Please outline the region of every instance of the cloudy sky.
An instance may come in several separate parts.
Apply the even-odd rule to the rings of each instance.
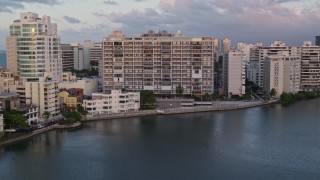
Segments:
[[[180,30],[187,36],[209,35],[214,37],[221,38],[227,37],[231,39],[234,44],[240,42],[245,42],[249,43],[262,42],[266,45],[275,40],[281,40],[285,42],[289,45],[300,45],[305,40],[314,40],[314,35],[320,35],[320,2],[316,0],[0,0],[0,49],[5,49],[5,38],[9,33],[9,26],[13,20],[18,19],[20,12],[34,12],[39,14],[40,16],[45,15],[51,16],[53,22],[57,23],[60,36],[63,43],[77,42],[81,43],[85,40],[101,41],[103,37],[109,34],[113,29],[120,29],[127,35],[133,35],[142,33],[152,29],[156,31],[166,29],[170,32],[175,32]]]

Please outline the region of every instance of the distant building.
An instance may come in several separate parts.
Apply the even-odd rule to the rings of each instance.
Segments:
[[[306,41],[301,48],[301,86],[302,90],[307,91],[315,91],[320,90],[320,47],[318,46],[314,46],[310,41]]]
[[[320,46],[320,36],[315,36],[315,44],[316,46]]]
[[[62,69],[60,50],[60,40],[57,33],[57,24],[51,23],[51,20],[49,16],[44,16],[41,18],[35,13],[28,12],[28,13],[20,13],[20,19],[14,21],[10,26],[10,35],[7,39],[6,45],[7,49],[7,69],[24,81],[35,81],[44,76],[44,72],[53,72],[53,80],[59,80]]]
[[[125,93],[126,92],[121,92],[121,90],[111,90],[111,94],[97,93],[93,93],[92,96],[92,100],[85,100],[83,101],[83,105],[90,115],[102,114],[121,113],[129,112],[138,111],[140,107],[140,94],[139,92],[135,93],[131,92]]]
[[[93,48],[90,49],[90,68],[96,69],[99,70],[100,66],[102,70],[102,44],[100,43],[95,43]]]
[[[245,68],[246,62],[244,53],[239,50],[230,50],[226,57],[224,62],[223,63],[223,85],[225,93],[229,97],[233,96],[231,95],[236,95],[241,96],[245,94],[245,77],[246,79]]]
[[[273,89],[277,91],[276,97],[280,97],[283,92],[289,93],[297,93],[300,91],[301,63],[301,57],[296,55],[291,55],[287,52],[279,52],[279,54],[277,55],[268,56],[264,63],[265,67],[264,72],[264,90],[269,93]]]
[[[59,90],[60,89],[66,89],[79,88],[83,89],[83,94],[86,96],[91,96],[92,93],[97,92],[98,92],[98,80],[95,78],[87,78],[77,79],[76,76],[72,75],[72,73],[68,72],[64,72],[61,77],[62,81],[58,83]]]
[[[225,38],[222,40],[222,44],[221,51],[223,54],[227,54],[231,48],[231,40],[227,38]]]
[[[180,85],[184,88],[183,94],[188,95],[200,96],[206,93],[212,94],[214,91],[214,66],[213,61],[214,57],[213,48],[213,37],[184,37],[181,32],[175,34],[171,34],[165,31],[161,31],[158,33],[151,31],[138,37],[127,37],[120,31],[115,31],[104,39],[103,44],[103,91],[126,89],[126,90],[136,92],[143,90],[150,90],[159,95],[171,95],[176,94],[176,87]]]
[[[63,72],[71,71],[73,69],[80,70],[84,69],[84,51],[83,46],[77,43],[73,43],[69,44],[61,44],[62,60],[62,66]]]

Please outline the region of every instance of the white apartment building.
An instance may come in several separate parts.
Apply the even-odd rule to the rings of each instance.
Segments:
[[[90,115],[102,114],[121,113],[129,112],[138,111],[140,107],[140,94],[139,92],[135,93],[131,92],[125,93],[120,90],[111,90],[110,94],[97,93],[93,93],[92,96],[92,100],[83,100],[83,107],[88,111]]]
[[[62,66],[60,52],[60,40],[57,34],[57,25],[51,22],[50,16],[44,16],[41,18],[35,13],[27,12],[29,13],[20,13],[20,19],[14,21],[10,26],[10,35],[7,39],[7,67],[9,71],[13,72],[15,76],[19,76],[23,81],[36,81],[40,78],[44,76],[44,72],[53,72],[53,80],[59,80],[62,70]]]
[[[302,63],[301,64],[301,90],[308,91],[312,91],[319,90],[320,88],[320,47],[318,46],[314,46],[310,41],[306,41],[301,48],[301,59]]]
[[[53,80],[51,77],[52,77],[50,73],[45,73],[45,77],[39,78],[39,81],[33,82],[16,82],[16,84],[11,86],[10,90],[19,94],[21,108],[26,107],[36,106],[39,108],[38,111],[40,116],[40,118],[45,111],[50,112],[52,116],[55,116],[60,114],[60,106],[58,94],[59,93],[58,86],[58,82]],[[31,111],[34,112],[34,110]]]
[[[289,55],[298,56],[300,56],[301,52],[301,48],[299,47],[290,47],[286,46],[286,44],[280,41],[276,41],[273,43],[268,47],[259,47],[254,49],[255,52],[251,51],[251,53],[259,53],[259,81],[258,85],[261,87],[263,87],[264,79],[264,62],[267,56],[278,55],[278,52],[288,52]],[[253,57],[252,55],[251,57]]]
[[[243,52],[239,50],[230,50],[226,57],[226,58],[223,64],[223,83],[225,94],[227,94],[229,98],[233,95],[236,95],[241,96],[245,94],[245,78],[246,80],[245,65],[246,65],[245,56]]]
[[[301,58],[302,57],[298,56],[289,55],[288,52],[279,52],[279,54],[277,55],[268,56],[265,60],[264,65],[265,65],[264,74],[264,90],[269,93],[273,88],[277,91],[276,97],[280,97],[283,92],[292,93],[297,93],[300,91],[301,63]]]
[[[84,47],[83,45],[84,49],[84,69],[90,69],[90,56],[91,52],[90,52],[92,48],[94,48],[96,44],[94,41],[90,40],[85,40],[84,43]]]
[[[62,63],[62,66],[63,72],[71,71],[73,69],[80,70],[84,69],[84,51],[83,46],[77,43],[73,43],[69,44],[61,44]]]
[[[176,94],[176,87],[180,85],[184,88],[184,94],[189,95],[199,96],[206,93],[213,94],[214,88],[213,41],[213,37],[184,37],[180,32],[174,35],[163,31],[156,33],[152,31],[141,36],[133,37],[127,37],[120,31],[115,31],[103,40],[103,88],[104,92],[115,89],[119,90],[123,88],[130,91],[152,90],[155,94],[169,95]]]

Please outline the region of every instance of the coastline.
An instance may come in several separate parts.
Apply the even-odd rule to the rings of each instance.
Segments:
[[[33,137],[41,134],[44,133],[48,132],[52,130],[67,129],[74,129],[80,127],[82,123],[81,122],[77,122],[71,125],[54,125],[40,129],[24,135],[18,137],[10,138],[6,140],[2,141],[0,141],[0,146],[3,146],[14,143],[26,140]]]
[[[0,142],[0,146],[4,146],[10,144],[15,143],[26,140],[38,135],[54,130],[63,129],[63,130],[70,129],[74,129],[80,127],[84,123],[92,122],[97,121],[110,120],[127,118],[147,116],[156,115],[171,115],[175,114],[196,113],[206,112],[223,111],[227,111],[234,110],[251,108],[255,107],[264,106],[280,102],[277,100],[266,102],[246,102],[248,103],[243,102],[239,103],[229,102],[225,104],[214,104],[211,106],[202,106],[182,108],[176,108],[157,110],[147,110],[143,111],[126,113],[114,114],[109,114],[108,116],[104,115],[88,116],[84,116],[82,120],[71,125],[55,125],[51,126],[38,130],[32,132],[28,134],[13,138],[8,139]]]
[[[157,115],[171,115],[175,114],[196,113],[206,112],[221,111],[225,111],[243,109],[256,107],[269,105],[272,104],[280,102],[277,100],[272,100],[274,101],[264,102],[242,102],[241,100],[241,103],[232,101],[221,104],[217,103],[210,106],[200,106],[192,107],[172,108],[168,109],[152,110],[148,110],[136,112],[124,113],[113,114],[101,115],[96,115],[92,116],[88,115],[83,117],[84,118],[80,121],[85,123],[90,122],[108,120],[127,118],[146,116]]]

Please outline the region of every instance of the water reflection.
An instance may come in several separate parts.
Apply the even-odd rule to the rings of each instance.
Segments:
[[[21,177],[29,177],[26,179],[42,179],[48,177],[47,179],[318,179],[320,170],[320,126],[319,115],[320,99],[319,100],[305,101],[288,106],[275,105],[234,111],[174,115],[168,116],[150,116],[88,123],[81,130],[73,131],[54,131],[35,137],[28,141],[0,148],[0,177],[7,177],[7,179],[21,179]]]

